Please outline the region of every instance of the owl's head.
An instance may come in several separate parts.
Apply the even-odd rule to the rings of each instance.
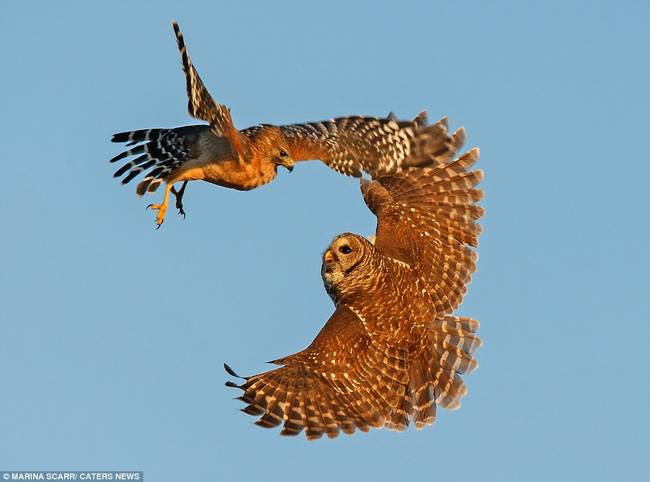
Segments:
[[[344,233],[334,239],[323,255],[321,273],[326,290],[335,302],[341,294],[352,292],[354,288],[365,285],[368,277],[366,267],[371,257],[372,244],[363,237],[349,233]]]

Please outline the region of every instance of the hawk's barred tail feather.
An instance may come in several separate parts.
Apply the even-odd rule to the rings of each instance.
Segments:
[[[114,177],[120,177],[126,174],[122,180],[122,184],[126,184],[134,178],[148,169],[151,169],[137,187],[136,191],[138,195],[154,192],[166,178],[172,170],[178,167],[190,157],[190,152],[199,134],[210,129],[207,125],[196,125],[170,129],[152,129],[129,131],[115,134],[112,138],[112,142],[125,142],[127,146],[139,144],[113,157],[109,162],[113,163],[131,156],[138,156],[115,171]]]
[[[158,137],[159,133],[166,129],[153,128],[155,129],[147,129],[130,131],[114,134],[111,140],[112,142],[119,143],[125,142],[127,146],[135,144],[140,142],[152,140]],[[117,156],[109,162],[113,162],[124,157]]]

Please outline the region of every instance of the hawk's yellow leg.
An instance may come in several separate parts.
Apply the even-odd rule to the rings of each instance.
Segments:
[[[162,204],[151,204],[146,207],[158,211],[156,222],[157,225],[156,230],[160,227],[164,221],[167,209],[168,208],[169,194],[174,184],[167,183],[165,186],[165,190]]]

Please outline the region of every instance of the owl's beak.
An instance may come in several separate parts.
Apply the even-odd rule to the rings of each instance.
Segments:
[[[328,249],[325,254],[324,257],[324,262],[326,263],[330,263],[334,261],[335,261],[336,258],[335,257],[332,250]]]

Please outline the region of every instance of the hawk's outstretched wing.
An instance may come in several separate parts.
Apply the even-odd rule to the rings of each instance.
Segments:
[[[435,305],[436,314],[449,313],[460,304],[476,266],[477,255],[471,247],[477,247],[480,227],[475,221],[483,215],[484,210],[475,203],[482,198],[483,192],[474,187],[482,180],[483,174],[481,170],[467,171],[478,160],[479,150],[474,148],[458,159],[436,168],[410,169],[397,175],[384,175],[371,182],[362,181],[362,191],[367,205],[377,217],[377,224],[375,246],[380,253],[408,264],[420,274]]]
[[[279,126],[287,141],[294,161],[318,159],[340,173],[358,177],[364,172],[370,174],[373,178],[383,173],[396,172],[406,167],[438,164],[451,159],[462,146],[465,139],[465,132],[461,127],[454,134],[449,133],[446,117],[432,125],[426,125],[426,113],[422,112],[414,121],[398,121],[393,114],[383,118],[354,116],[338,118],[326,121]]]
[[[217,103],[212,97],[202,81],[188,54],[183,36],[177,23],[173,21],[173,26],[182,60],[183,69],[186,76],[186,84],[188,100],[188,111],[191,116],[198,119],[206,121],[210,124],[211,129],[215,135],[228,138],[231,142],[235,150],[243,157],[244,153],[242,147],[241,133],[234,127],[229,108],[222,104]]]
[[[257,425],[269,428],[283,424],[282,435],[298,435],[304,428],[308,439],[320,438],[324,432],[330,437],[336,437],[341,429],[344,433],[353,433],[356,427],[365,432],[371,427],[387,427],[401,429],[408,427],[409,413],[400,409],[408,384],[408,364],[406,351],[388,347],[369,337],[357,315],[345,307],[338,307],[309,347],[298,353],[273,361],[283,367],[257,375],[245,378],[243,385],[227,384],[242,389],[244,394],[239,398],[249,405],[243,411],[251,415],[261,415]],[[229,373],[234,374],[228,367]]]

